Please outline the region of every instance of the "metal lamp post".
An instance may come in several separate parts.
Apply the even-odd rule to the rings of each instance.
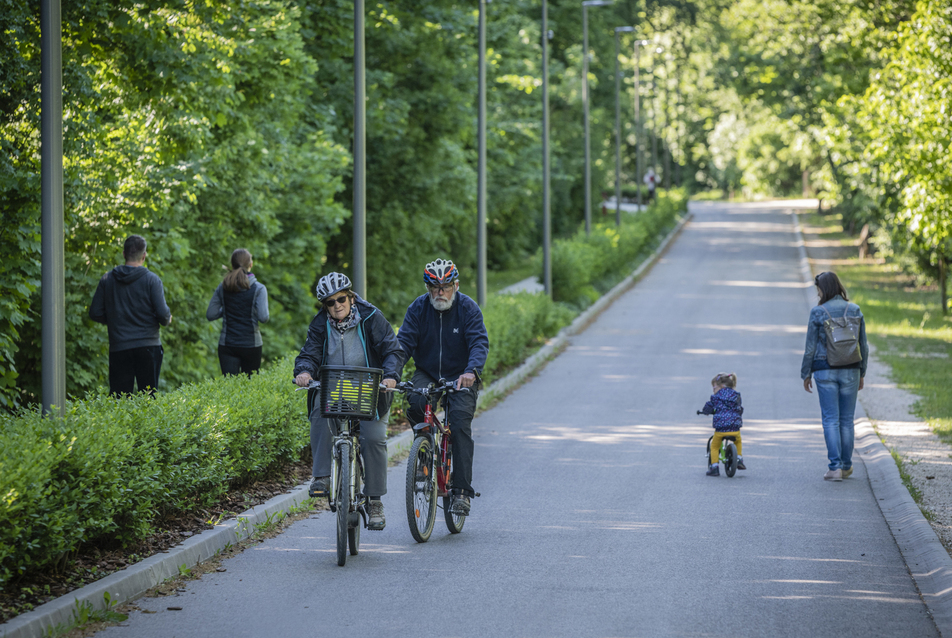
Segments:
[[[542,0],[542,82],[543,104],[543,137],[542,141],[543,153],[543,281],[545,293],[551,297],[553,293],[552,284],[551,251],[551,218],[550,185],[549,125],[549,98],[548,75],[548,42],[550,38],[547,19],[547,0]]]
[[[637,200],[638,210],[641,211],[642,199],[641,182],[643,174],[642,143],[643,131],[640,110],[640,53],[641,47],[648,44],[648,40],[636,40],[634,44],[636,57],[635,72],[635,92],[634,109],[636,133],[636,172]]]
[[[478,167],[477,202],[477,302],[481,307],[485,307],[487,292],[487,220],[486,197],[487,193],[486,172],[486,4],[492,0],[479,0],[479,25],[478,30],[479,48],[478,75]]]
[[[652,132],[652,161],[651,168],[655,173],[657,181],[657,173],[658,169],[657,162],[657,128],[658,120],[657,116],[656,89],[656,73],[652,70],[651,97],[652,124],[651,128]],[[655,52],[659,53],[663,52],[663,47],[659,46]]]
[[[629,26],[615,27],[615,200],[616,226],[621,226],[621,211],[620,207],[621,191],[621,179],[620,175],[621,155],[621,134],[620,111],[620,89],[619,52],[620,32],[634,32],[634,27]]]
[[[63,414],[66,398],[65,365],[65,289],[63,163],[62,92],[62,36],[60,0],[43,0],[41,4],[41,199],[42,355],[42,410],[48,415],[55,405],[59,416]]]
[[[583,78],[582,93],[584,125],[585,148],[584,152],[585,158],[585,228],[586,234],[590,234],[591,226],[591,162],[588,84],[589,55],[588,34],[588,6],[604,6],[613,4],[613,0],[586,0],[582,2],[583,22]]]
[[[364,0],[354,0],[354,129],[353,152],[354,157],[353,190],[353,290],[363,296],[367,295],[366,248],[366,120],[365,49],[365,21]]]

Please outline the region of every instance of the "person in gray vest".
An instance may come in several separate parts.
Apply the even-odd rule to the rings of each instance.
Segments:
[[[173,317],[166,303],[161,279],[142,265],[148,255],[146,239],[138,235],[131,235],[125,241],[123,251],[125,264],[116,267],[101,277],[89,310],[89,318],[107,326],[109,342],[109,379],[110,393],[116,396],[133,393],[137,385],[139,392],[148,391],[153,397],[157,387],[164,353],[159,334],[160,326],[169,326]]]
[[[251,253],[242,247],[234,251],[231,256],[232,269],[216,289],[209,303],[206,316],[209,321],[222,320],[222,329],[218,347],[220,365],[223,375],[251,374],[259,369],[261,364],[262,340],[258,324],[269,321],[268,299],[266,287],[259,283],[252,272],[253,260]]]
[[[402,352],[392,326],[378,309],[354,293],[350,279],[341,273],[332,272],[319,280],[316,291],[323,306],[310,323],[306,341],[295,361],[293,372],[297,386],[306,387],[319,373],[322,365],[343,365],[379,368],[383,370],[383,384],[391,390],[400,378],[403,364]],[[366,491],[371,506],[367,529],[382,530],[386,526],[381,496],[387,493],[387,450],[386,433],[392,394],[380,391],[374,420],[362,421],[360,429],[361,447],[366,475]],[[331,463],[331,443],[336,427],[333,421],[322,417],[316,401],[309,397],[310,438],[313,461],[312,470],[313,478],[308,495],[315,498],[328,496]]]

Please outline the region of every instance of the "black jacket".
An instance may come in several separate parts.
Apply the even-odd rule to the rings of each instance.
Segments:
[[[170,325],[171,313],[165,301],[163,286],[159,277],[144,267],[122,265],[116,267],[101,278],[89,309],[89,317],[95,321],[107,325],[111,353],[140,347],[161,345],[158,327]]]
[[[367,367],[379,368],[384,371],[383,378],[391,378],[400,381],[404,358],[392,326],[378,309],[358,296],[355,301],[361,318],[357,328],[359,337],[363,345]],[[330,329],[328,313],[323,307],[312,320],[309,327],[306,341],[295,361],[293,376],[307,371],[315,379],[319,378],[320,367],[324,364],[327,347],[327,336]],[[378,414],[383,415],[389,410],[393,394],[381,392],[378,399]]]

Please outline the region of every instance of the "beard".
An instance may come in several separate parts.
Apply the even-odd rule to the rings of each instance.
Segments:
[[[429,300],[431,304],[437,311],[442,312],[450,309],[455,301],[456,292],[455,290],[449,299],[442,299],[434,298],[433,295],[428,294]]]

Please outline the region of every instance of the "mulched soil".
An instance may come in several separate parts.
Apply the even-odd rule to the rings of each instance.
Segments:
[[[105,544],[93,544],[81,547],[79,551],[49,573],[28,575],[18,580],[4,584],[0,590],[0,623],[6,622],[18,615],[156,554],[167,551],[194,535],[215,527],[207,521],[226,520],[308,481],[311,475],[311,464],[309,459],[283,469],[278,475],[232,490],[214,506],[191,514],[157,521],[153,525],[159,531],[131,547],[110,547]],[[394,436],[410,427],[401,413],[393,414],[388,429],[388,436]]]

